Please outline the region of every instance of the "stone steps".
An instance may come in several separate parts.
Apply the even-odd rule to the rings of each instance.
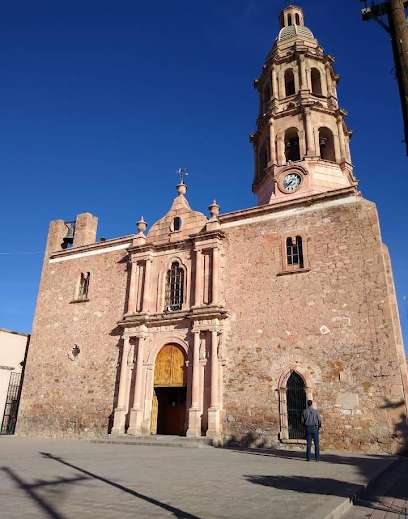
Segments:
[[[87,443],[92,443],[118,445],[146,446],[163,447],[190,448],[207,448],[213,446],[213,440],[205,437],[191,438],[168,435],[144,435],[140,436],[116,435],[114,436],[108,435],[104,438],[87,440]]]

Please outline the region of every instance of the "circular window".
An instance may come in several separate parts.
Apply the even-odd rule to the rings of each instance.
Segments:
[[[178,231],[181,229],[182,221],[180,217],[175,217],[172,222],[172,223],[171,227],[173,232]]]

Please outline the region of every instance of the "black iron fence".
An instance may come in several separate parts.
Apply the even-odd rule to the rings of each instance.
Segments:
[[[0,434],[5,435],[9,435],[14,434],[16,424],[18,408],[20,387],[22,374],[20,373],[11,373],[10,378],[7,395],[4,411],[3,417],[1,425]]]

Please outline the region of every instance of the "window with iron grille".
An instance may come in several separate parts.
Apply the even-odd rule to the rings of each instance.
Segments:
[[[286,241],[286,245],[287,265],[288,270],[293,270],[300,269],[304,268],[303,252],[302,239],[300,236],[296,236],[296,238],[288,237]]]
[[[180,266],[178,262],[174,262],[171,266],[170,270],[168,270],[166,278],[165,301],[165,309],[169,311],[181,310],[183,301],[184,279],[184,270]]]
[[[84,300],[88,299],[88,294],[90,278],[90,274],[89,272],[87,273],[81,273],[81,275],[77,299],[80,300]]]

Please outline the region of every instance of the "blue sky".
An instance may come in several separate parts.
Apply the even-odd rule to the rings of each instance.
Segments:
[[[257,205],[251,190],[253,171],[253,152],[247,136],[254,131],[258,100],[253,84],[278,33],[278,15],[286,2],[275,0],[184,0],[147,2],[142,0],[3,0],[0,5],[0,94],[1,232],[0,252],[43,252],[50,219],[74,220],[76,213],[89,212],[99,217],[99,236],[110,238],[135,232],[135,223],[142,214],[151,225],[167,211],[175,195],[176,167],[183,166],[190,170],[188,198],[192,208],[208,213],[207,207],[215,196],[223,212]],[[403,125],[388,33],[373,22],[361,22],[359,0],[305,0],[298,3],[305,9],[306,22],[326,51],[336,57],[335,70],[342,76],[338,90],[340,105],[349,112],[348,126],[355,131],[351,145],[352,158],[363,195],[378,205],[384,240],[390,249],[404,335],[408,333],[407,310],[402,296],[408,295],[406,220],[407,161],[403,143]],[[0,327],[30,333],[42,263],[42,254],[0,254]]]

